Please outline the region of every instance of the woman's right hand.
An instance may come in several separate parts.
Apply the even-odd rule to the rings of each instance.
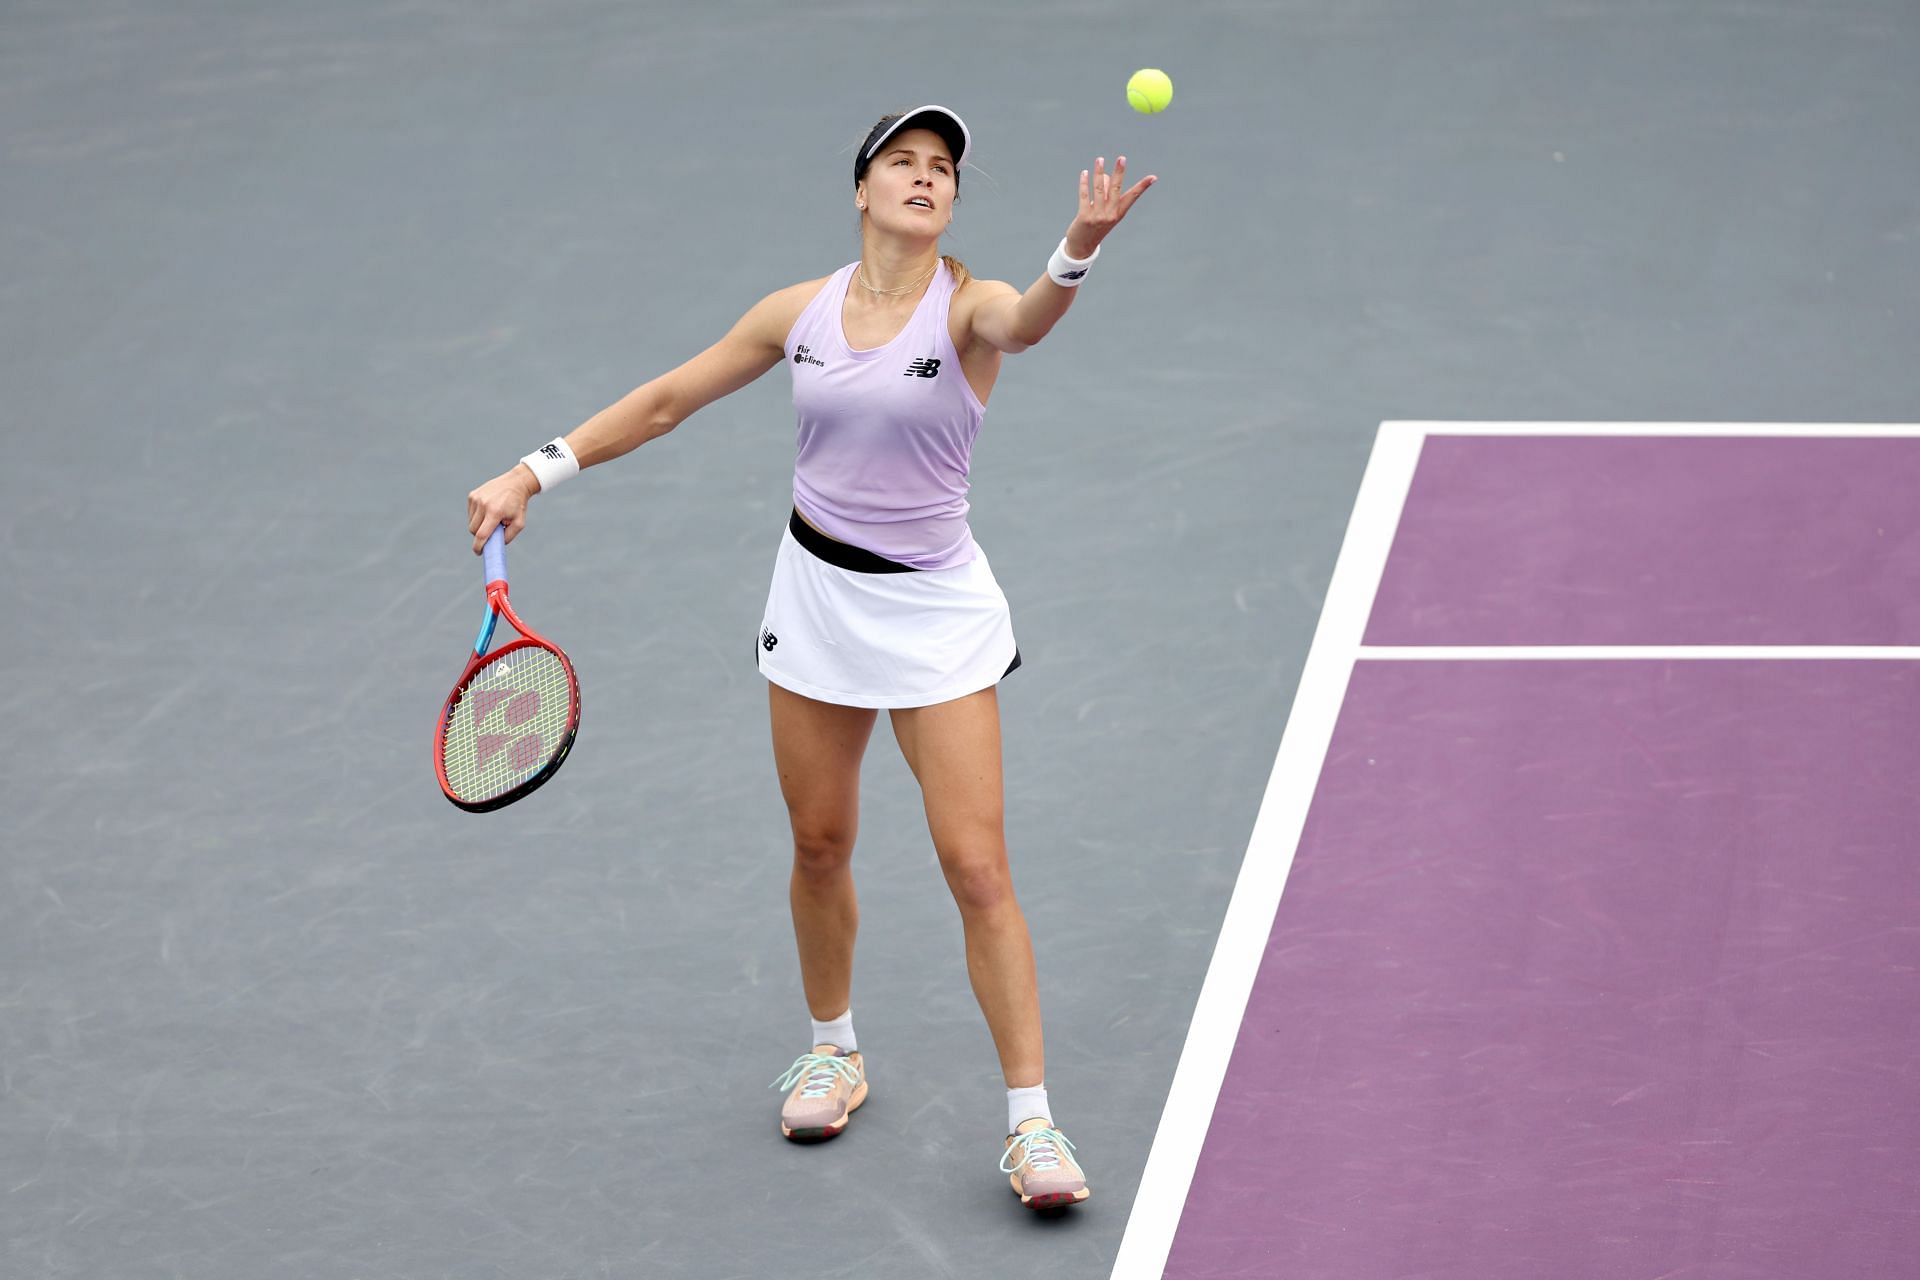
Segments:
[[[469,532],[474,535],[473,551],[477,555],[482,553],[486,541],[496,526],[506,526],[506,542],[512,542],[525,527],[527,506],[531,496],[539,491],[539,483],[525,463],[520,463],[511,470],[488,481],[468,494]]]

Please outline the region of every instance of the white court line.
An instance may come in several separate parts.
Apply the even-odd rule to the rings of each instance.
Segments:
[[[1552,437],[1576,436],[1711,437],[1891,438],[1920,436],[1920,424],[1681,423],[1553,422],[1511,422],[1489,423],[1414,421],[1390,421],[1382,424],[1382,432],[1410,432],[1418,436],[1443,435]]]
[[[1366,647],[1361,642],[1424,440],[1430,435],[1720,437],[1920,437],[1920,424],[1491,423],[1391,421],[1382,423],[1363,478],[1293,705],[1207,973],[1111,1276],[1113,1280],[1154,1280],[1163,1273],[1232,1051],[1355,663],[1360,660],[1639,658],[1643,659],[1816,658],[1917,658],[1920,649],[1901,647],[1730,646],[1466,646],[1447,648]]]
[[[1113,1280],[1149,1280],[1163,1271],[1239,1027],[1271,928],[1418,458],[1420,434],[1382,430],[1376,441],[1359,491],[1290,714],[1182,1052],[1112,1274]]]
[[[1358,659],[1370,661],[1498,661],[1521,660],[1564,661],[1623,660],[1920,660],[1920,646],[1649,646],[1362,646],[1358,649]]]

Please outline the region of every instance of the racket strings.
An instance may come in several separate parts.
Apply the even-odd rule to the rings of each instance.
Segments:
[[[465,802],[481,802],[504,794],[541,769],[565,745],[572,718],[573,686],[565,665],[554,652],[534,645],[500,652],[477,670],[456,700],[443,742],[443,767],[451,794]]]

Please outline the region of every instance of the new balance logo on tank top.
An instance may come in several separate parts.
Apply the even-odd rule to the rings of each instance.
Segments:
[[[976,553],[967,520],[970,454],[985,412],[963,373],[947,326],[955,281],[942,261],[902,333],[882,347],[854,351],[846,341],[841,312],[857,262],[838,270],[798,318],[785,343],[797,420],[794,502],[799,514],[828,536],[924,571],[968,563]]]

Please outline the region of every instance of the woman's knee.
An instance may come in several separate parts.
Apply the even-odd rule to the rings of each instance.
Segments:
[[[1010,871],[1004,855],[990,853],[978,856],[955,856],[947,858],[944,868],[946,879],[957,905],[963,914],[991,913],[1013,905],[1015,901]]]
[[[794,823],[794,859],[796,872],[808,878],[828,878],[844,873],[850,864],[855,841],[855,825],[850,822],[802,822],[797,819]]]

